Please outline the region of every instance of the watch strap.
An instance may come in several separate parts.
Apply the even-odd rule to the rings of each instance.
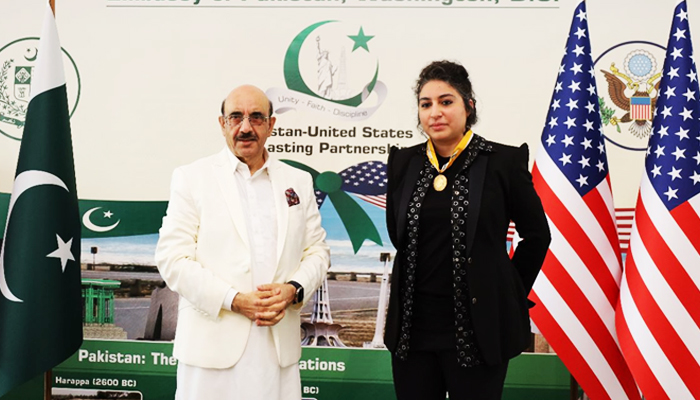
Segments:
[[[303,286],[297,282],[292,280],[286,283],[290,284],[295,287],[296,291],[295,296],[295,298],[292,304],[297,304],[302,302],[304,297]]]

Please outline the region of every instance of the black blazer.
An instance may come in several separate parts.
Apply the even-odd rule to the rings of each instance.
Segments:
[[[469,198],[466,244],[468,264],[468,281],[471,299],[469,304],[477,343],[487,365],[499,364],[519,354],[530,344],[529,304],[527,298],[543,262],[551,239],[547,221],[540,199],[534,189],[531,176],[528,170],[528,149],[525,143],[520,148],[489,142],[493,148],[492,152],[481,151],[469,168]],[[392,146],[388,160],[388,180],[386,218],[389,236],[397,251],[393,267],[390,298],[385,331],[385,343],[390,351],[395,352],[401,328],[401,295],[404,257],[402,253],[406,248],[406,227],[407,207],[426,159],[422,144],[401,149]],[[511,220],[515,222],[521,240],[511,261],[506,249],[507,230]]]

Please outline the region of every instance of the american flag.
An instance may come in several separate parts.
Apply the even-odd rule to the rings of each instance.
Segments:
[[[387,183],[386,164],[379,161],[367,161],[349,167],[339,173],[339,175],[342,180],[341,188],[343,191],[355,194],[358,198],[381,208],[386,208],[386,187]],[[320,208],[327,194],[318,190],[315,192],[318,207]]]
[[[646,399],[700,399],[700,219],[697,214],[700,208],[700,110],[698,81],[691,43],[686,1],[682,0],[676,6],[668,44],[658,99],[642,179],[620,293],[616,322],[621,348]]]
[[[529,297],[538,304],[530,311],[533,321],[587,394],[594,399],[640,399],[640,395],[618,345],[615,329],[615,307],[618,300],[620,279],[622,274],[619,242],[616,230],[613,204],[592,59],[585,2],[581,1],[575,11],[564,55],[553,94],[533,172],[533,180],[546,212],[552,234],[552,241],[541,272]]]
[[[623,258],[627,252],[629,247],[630,237],[634,215],[634,208],[616,208],[615,211],[616,216],[618,237],[620,242],[621,250]]]
[[[631,232],[634,215],[634,208],[616,208],[615,213],[617,232],[623,258],[623,260],[629,246]],[[517,236],[514,223],[511,222],[508,229],[506,245],[509,249],[511,244],[520,240]]]

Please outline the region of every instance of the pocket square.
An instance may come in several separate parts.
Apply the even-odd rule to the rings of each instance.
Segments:
[[[299,196],[297,194],[294,190],[293,188],[290,188],[285,191],[285,195],[287,200],[288,206],[291,207],[300,204]]]

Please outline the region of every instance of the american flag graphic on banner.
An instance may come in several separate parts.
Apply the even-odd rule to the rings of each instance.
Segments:
[[[343,179],[343,189],[354,194],[362,200],[381,208],[386,208],[386,186],[387,182],[386,169],[386,164],[378,161],[368,161],[350,167],[342,171],[340,174]]]
[[[700,219],[698,215],[700,208],[700,112],[698,79],[693,57],[686,1],[680,1],[675,9],[651,135],[649,143],[622,282],[616,321],[620,344],[626,359],[646,399],[669,399],[673,400],[700,399]]]
[[[367,161],[349,167],[339,173],[342,183],[341,190],[352,193],[357,197],[362,200],[381,208],[386,208],[386,186],[387,182],[386,169],[386,164],[379,161]],[[318,207],[321,207],[326,197],[326,193],[316,189],[315,194]]]
[[[531,309],[531,317],[538,328],[591,399],[640,399],[640,394],[618,346],[615,328],[615,309],[618,299],[621,274],[620,246],[617,234],[611,189],[596,87],[585,2],[581,1],[575,11],[564,55],[553,94],[533,172],[533,180],[547,215],[552,236],[551,246],[530,297],[537,305]]]

